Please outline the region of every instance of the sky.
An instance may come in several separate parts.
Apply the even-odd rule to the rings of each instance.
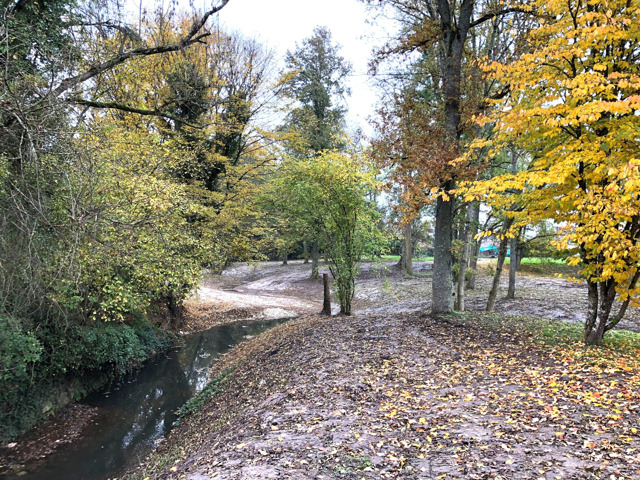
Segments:
[[[357,0],[230,0],[229,4],[220,11],[219,18],[221,24],[242,32],[245,36],[254,37],[276,50],[281,60],[284,56],[287,50],[294,50],[297,43],[311,36],[315,27],[320,25],[326,26],[331,30],[334,41],[342,46],[341,53],[353,66],[353,71],[349,78],[349,86],[352,94],[347,100],[349,108],[348,120],[351,128],[359,126],[366,130],[367,117],[373,114],[377,99],[375,89],[367,73],[369,61],[373,45],[384,43],[388,36],[382,28],[367,21],[372,19],[372,13],[367,11],[365,5]]]
[[[374,21],[373,14],[369,12],[363,3],[356,0],[231,0],[218,14],[218,21],[230,30],[241,32],[243,36],[256,39],[275,51],[282,67],[284,67],[283,59],[287,50],[295,50],[296,44],[311,36],[316,26],[327,26],[331,31],[334,42],[342,47],[340,53],[353,65],[353,71],[348,80],[351,95],[347,100],[349,110],[347,120],[350,131],[360,128],[367,134],[372,133],[367,124],[367,118],[374,113],[377,100],[377,92],[368,74],[368,64],[373,46],[384,44],[395,27],[394,23],[387,19],[382,22]],[[192,0],[195,8],[199,9],[210,6],[212,0]]]

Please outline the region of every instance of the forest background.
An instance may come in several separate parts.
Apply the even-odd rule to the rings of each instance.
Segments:
[[[432,312],[464,310],[465,287],[472,287],[480,234],[493,235],[499,245],[498,277],[510,241],[513,266],[525,247],[556,253],[578,267],[590,290],[584,342],[600,343],[638,297],[640,217],[637,211],[640,90],[638,2],[461,2],[365,1],[371,10],[395,17],[402,25],[397,36],[375,51],[370,71],[379,78],[383,98],[370,148],[346,132],[345,77],[352,71],[326,28],[319,27],[285,56],[285,70],[278,70],[269,51],[256,41],[214,27],[213,18],[229,1],[222,0],[200,14],[163,8],[130,21],[116,2],[7,0],[2,5],[0,64],[0,222],[0,347],[3,417],[7,419],[6,438],[14,437],[60,403],[77,397],[166,347],[181,324],[181,304],[198,283],[204,269],[219,271],[230,263],[299,254],[312,260],[311,273],[316,273],[320,252],[324,252],[332,271],[342,313],[350,314],[359,260],[389,251],[403,252],[403,268],[410,274],[415,234],[430,235],[430,214],[434,219]],[[540,233],[552,240],[533,241],[526,231]],[[276,128],[264,118],[273,115],[282,119]],[[386,188],[384,210],[377,200],[382,187]],[[480,226],[481,207],[487,221]]]

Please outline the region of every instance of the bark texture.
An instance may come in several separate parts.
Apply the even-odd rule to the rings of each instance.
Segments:
[[[465,311],[465,291],[467,267],[469,262],[470,239],[471,235],[471,227],[473,216],[473,206],[469,203],[465,208],[465,222],[461,238],[463,243],[459,263],[459,269],[457,285],[457,291],[455,303],[455,311]]]
[[[403,230],[403,246],[402,267],[405,274],[411,275],[413,274],[412,265],[412,259],[413,253],[412,242],[411,225],[407,224]]]
[[[436,314],[443,313],[450,313],[453,309],[453,286],[452,263],[452,229],[454,216],[452,199],[445,201],[439,197],[436,202],[436,220],[434,240],[434,260],[432,290],[432,313]]]
[[[479,202],[475,202],[471,205],[473,210],[472,215],[471,234],[470,236],[473,240],[470,246],[470,260],[469,264],[470,274],[467,281],[466,287],[469,291],[475,289],[475,285],[477,274],[477,263],[479,254],[480,240],[476,239],[475,238],[478,232],[480,208]]]
[[[330,293],[329,274],[324,272],[323,277],[323,309],[320,314],[324,315],[331,316],[332,312],[331,311],[331,300]]]
[[[310,278],[315,279],[319,278],[318,270],[319,268],[319,251],[318,244],[315,239],[312,243],[312,268]]]
[[[515,299],[516,277],[516,272],[518,263],[517,259],[518,255],[518,243],[517,238],[513,238],[510,242],[510,260],[509,279],[509,283],[507,295],[507,298],[511,299]]]

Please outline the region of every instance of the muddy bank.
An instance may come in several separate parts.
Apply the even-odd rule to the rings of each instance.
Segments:
[[[639,389],[624,387],[640,384],[637,365],[623,370],[605,362],[594,366],[575,358],[567,360],[565,353],[538,347],[524,329],[515,327],[493,328],[480,319],[432,318],[416,314],[388,315],[325,318],[309,317],[279,327],[231,351],[216,368],[219,392],[172,434],[146,462],[143,468],[125,478],[246,480],[253,479],[361,479],[478,478],[535,479],[636,478],[640,469],[640,438],[637,433]]]

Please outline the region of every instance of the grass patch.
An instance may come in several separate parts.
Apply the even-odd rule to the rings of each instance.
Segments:
[[[566,362],[598,367],[628,370],[640,368],[640,333],[623,330],[614,330],[606,333],[602,346],[586,345],[582,342],[584,325],[580,323],[572,323],[555,320],[530,317],[519,317],[506,315],[471,312],[448,317],[454,321],[489,329],[504,335],[511,335],[518,332],[530,337],[533,344],[551,353]]]
[[[554,264],[559,265],[564,265],[566,264],[564,259],[559,259],[551,257],[524,257],[521,262],[521,264],[526,265]],[[507,256],[506,262],[509,263],[509,259]]]
[[[541,337],[547,344],[554,345],[564,345],[576,343],[582,343],[584,327],[582,324],[575,324],[557,321],[548,321],[547,325],[540,328]],[[605,333],[602,347],[585,346],[585,348],[603,348],[632,353],[640,354],[640,333],[633,332],[625,330],[615,330]]]
[[[380,257],[382,261],[398,261],[400,260],[400,256],[398,255],[383,255]],[[433,261],[435,257],[431,257],[428,256],[424,257],[418,257],[412,258],[412,261],[416,261],[420,262],[425,261]]]
[[[233,368],[229,368],[220,373],[217,377],[207,384],[207,386],[184,404],[178,411],[178,419],[176,424],[180,424],[180,420],[199,411],[205,404],[219,392],[220,392],[223,384],[234,369]]]
[[[521,260],[519,272],[542,276],[553,276],[557,275],[574,276],[578,275],[580,268],[576,266],[572,266],[567,264],[564,259],[560,259],[549,257],[526,257]],[[492,259],[480,257],[479,259],[485,267],[490,267],[491,271],[495,272],[495,268],[497,263],[497,259],[493,258]],[[506,256],[504,265],[507,272],[510,264],[510,258]]]

